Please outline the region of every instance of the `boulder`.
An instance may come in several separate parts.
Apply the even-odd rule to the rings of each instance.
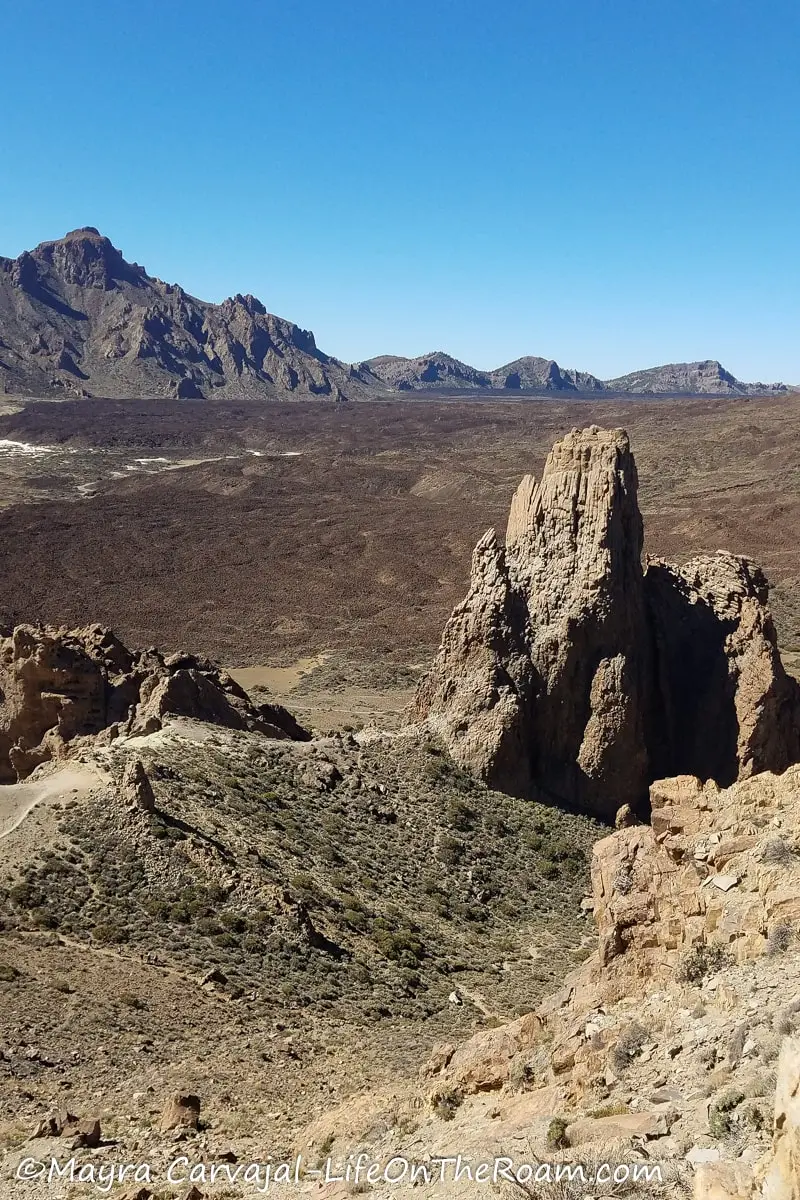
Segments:
[[[423,1077],[446,1081],[447,1085],[467,1094],[490,1091],[500,1088],[508,1079],[510,1064],[519,1053],[534,1046],[541,1033],[542,1023],[536,1013],[530,1013],[517,1020],[501,1027],[480,1032],[454,1049],[451,1045],[437,1046],[422,1073]]]
[[[31,1136],[35,1138],[52,1137],[59,1137],[68,1126],[76,1125],[80,1119],[65,1108],[61,1108],[37,1124]]]
[[[36,1127],[32,1135],[33,1138],[54,1137],[68,1137],[72,1139],[72,1148],[97,1148],[101,1140],[101,1124],[96,1118],[82,1119],[63,1108],[49,1116]]]
[[[160,1125],[160,1132],[164,1133],[181,1128],[186,1129],[198,1129],[201,1106],[201,1102],[198,1096],[191,1094],[182,1094],[176,1093],[168,1099],[163,1110]]]
[[[64,1135],[72,1137],[71,1149],[87,1148],[94,1149],[100,1145],[101,1137],[101,1126],[98,1119],[84,1119],[66,1126],[63,1131]]]

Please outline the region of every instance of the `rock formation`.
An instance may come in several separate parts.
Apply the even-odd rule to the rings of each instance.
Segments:
[[[742,963],[766,954],[777,929],[800,922],[800,860],[793,849],[800,787],[800,766],[794,765],[781,776],[765,773],[721,790],[712,780],[705,783],[690,775],[655,782],[650,788],[651,824],[624,828],[595,844],[592,863],[592,887],[599,944],[598,965],[603,968],[614,962],[614,988],[634,987],[631,978],[654,985],[674,975],[683,956],[697,945],[714,944]]]
[[[610,819],[625,804],[642,811],[653,778],[690,773],[725,784],[762,770],[781,770],[800,758],[800,690],[780,663],[763,574],[747,560],[723,553],[697,559],[680,569],[657,561],[642,572],[642,521],[638,506],[636,467],[625,432],[595,428],[572,432],[552,449],[539,482],[527,475],[513,496],[504,549],[490,530],[475,547],[469,595],[452,613],[432,668],[419,687],[413,714],[441,736],[457,761],[499,789],[522,795],[537,793]]]
[[[646,1158],[695,1171],[695,1195],[702,1200],[796,1199],[800,1168],[800,1044],[797,1039],[796,969],[800,923],[800,860],[796,838],[799,817],[800,765],[778,776],[766,772],[723,789],[689,776],[656,782],[651,788],[652,824],[623,828],[595,844],[592,865],[592,901],[599,949],[534,1011],[506,1025],[482,1031],[463,1044],[437,1046],[422,1073],[424,1086],[436,1096],[455,1089],[467,1099],[454,1124],[453,1140],[485,1123],[487,1135],[513,1113],[533,1141],[546,1138],[550,1121],[558,1114],[566,1147],[616,1145],[649,1143]],[[777,1060],[777,1088],[774,1080],[764,1068]],[[495,1094],[490,1106],[481,1099],[487,1091]]]
[[[155,794],[144,764],[139,758],[131,758],[125,766],[120,784],[120,793],[124,801],[130,806],[145,812],[153,812],[155,808]]]
[[[760,569],[744,558],[720,552],[712,556],[700,556],[680,568],[651,559],[644,577],[658,664],[658,712],[659,734],[654,755],[654,774],[658,777],[688,772],[724,785],[764,770],[781,771],[800,757],[800,727],[797,684],[784,671],[777,648],[776,634],[768,608],[768,584]]]
[[[168,716],[189,717],[235,729],[257,731],[271,737],[306,740],[309,736],[281,706],[255,706],[232,678],[206,660],[183,653],[164,658],[154,650],[130,652],[111,631],[95,625],[76,631],[21,625],[0,639],[0,784],[25,778],[40,763],[67,755],[74,740],[107,731],[110,737],[120,733],[145,733],[157,730]]]

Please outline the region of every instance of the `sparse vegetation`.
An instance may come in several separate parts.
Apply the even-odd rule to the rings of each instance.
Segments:
[[[796,938],[796,931],[793,925],[788,922],[781,922],[774,926],[769,935],[767,941],[767,953],[772,956],[783,954],[788,950]]]
[[[730,1135],[737,1119],[736,1110],[745,1098],[744,1093],[736,1089],[729,1089],[710,1105],[708,1118],[709,1130],[712,1136],[720,1140]]]
[[[721,947],[702,943],[695,946],[684,955],[677,973],[678,982],[693,984],[699,984],[707,977],[724,969],[731,961],[730,954]]]
[[[558,1150],[566,1148],[570,1145],[567,1136],[568,1121],[561,1117],[554,1117],[549,1123],[546,1136],[546,1143],[548,1148],[552,1150]]]
[[[495,975],[491,965],[499,944],[511,959],[518,953],[516,930],[527,920],[558,929],[559,950],[545,971],[522,956],[526,1009],[575,960],[583,932],[576,914],[586,879],[586,852],[597,831],[592,821],[491,793],[455,766],[435,741],[410,746],[397,755],[378,745],[335,767],[327,757],[247,735],[214,734],[208,742],[168,746],[149,756],[148,769],[157,792],[157,812],[130,821],[105,800],[60,813],[59,843],[21,865],[19,876],[0,886],[0,918],[13,928],[50,930],[130,957],[155,951],[199,975],[219,967],[229,994],[253,988],[261,1003],[353,1010],[370,1020],[381,1014],[425,1016],[446,1004],[457,962],[466,958],[491,988],[508,990],[507,1009],[521,1002],[519,985]],[[436,763],[433,782],[426,769]]]
[[[640,1052],[649,1038],[649,1033],[639,1022],[634,1022],[624,1030],[614,1046],[612,1053],[612,1062],[616,1071],[620,1072],[627,1069]]]
[[[793,848],[782,837],[773,837],[767,841],[762,849],[760,857],[762,862],[769,865],[787,867],[797,862],[797,857]]]
[[[431,1099],[431,1105],[434,1115],[444,1121],[454,1120],[457,1110],[463,1102],[464,1098],[462,1093],[455,1089],[448,1089],[434,1093]]]

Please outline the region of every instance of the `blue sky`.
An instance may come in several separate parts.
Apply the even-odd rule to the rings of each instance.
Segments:
[[[441,348],[486,369],[531,352],[607,376],[661,362],[717,356],[741,378],[800,382],[800,6],[793,0],[497,0],[491,5],[469,0],[196,0],[6,1],[0,4],[0,253],[12,255],[82,224],[97,225],[132,259],[207,300],[250,290],[272,310],[314,330],[321,347],[346,359]]]

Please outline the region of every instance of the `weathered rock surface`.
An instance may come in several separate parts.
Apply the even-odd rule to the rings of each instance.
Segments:
[[[70,1113],[66,1108],[62,1108],[48,1117],[37,1126],[32,1135],[33,1138],[57,1137],[67,1137],[72,1139],[71,1148],[97,1148],[101,1140],[101,1126],[99,1120],[92,1118],[82,1119]]]
[[[131,806],[145,812],[153,812],[155,808],[155,797],[153,788],[144,765],[140,759],[134,757],[127,764],[124,770],[120,785],[120,792],[125,802]]]
[[[800,865],[795,838],[800,792],[800,766],[794,765],[779,777],[767,772],[724,789],[689,776],[660,781],[651,786],[652,824],[620,829],[595,845],[592,863],[594,914],[599,936],[598,962],[603,968],[614,962],[613,974],[616,986],[632,986],[629,972],[654,984],[676,972],[684,955],[695,946],[716,946],[737,961],[748,961],[766,954],[777,931],[784,927],[793,929],[800,919]]]
[[[800,812],[800,765],[779,776],[763,773],[724,789],[689,777],[656,782],[652,788],[653,826],[624,827],[595,845],[592,869],[593,903],[599,949],[532,1013],[503,1027],[478,1033],[463,1045],[438,1047],[423,1073],[424,1085],[440,1094],[456,1087],[465,1098],[452,1126],[454,1140],[483,1122],[503,1145],[505,1122],[518,1103],[532,1114],[547,1113],[563,1121],[567,1146],[652,1141],[647,1157],[677,1164],[694,1176],[697,1200],[795,1200],[800,1193],[800,1055],[797,989],[800,918],[800,859],[796,837]],[[479,1101],[488,1090],[496,1096],[489,1120]]]
[[[184,1094],[176,1093],[167,1100],[163,1109],[160,1124],[160,1129],[162,1133],[181,1128],[188,1129],[197,1129],[199,1121],[201,1108],[201,1102],[199,1097],[193,1094]]]
[[[654,743],[654,772],[657,777],[686,773],[727,785],[738,779],[766,770],[781,771],[800,757],[800,709],[797,683],[783,670],[768,604],[768,583],[759,567],[742,557],[722,552],[696,558],[680,567],[651,559],[645,574],[645,588],[655,642],[658,667],[658,738]]]
[[[649,781],[662,776],[692,773],[726,784],[760,770],[780,770],[800,758],[800,689],[780,663],[763,574],[747,560],[723,553],[698,559],[681,568],[654,561],[643,574],[641,561],[643,537],[634,460],[625,431],[594,428],[569,433],[550,453],[540,482],[527,475],[513,496],[504,549],[489,530],[474,552],[469,594],[451,615],[433,666],[419,688],[413,715],[443,737],[455,760],[498,788],[522,795],[535,792],[611,819],[622,804],[643,810]]]
[[[108,630],[96,625],[73,631],[21,624],[0,640],[0,784],[24,778],[41,763],[66,756],[77,739],[107,731],[109,735],[153,732],[170,716],[189,717],[235,729],[257,731],[271,737],[305,740],[310,737],[281,706],[255,706],[231,677],[206,660],[190,655],[174,655],[165,659],[154,650],[131,652]]]

